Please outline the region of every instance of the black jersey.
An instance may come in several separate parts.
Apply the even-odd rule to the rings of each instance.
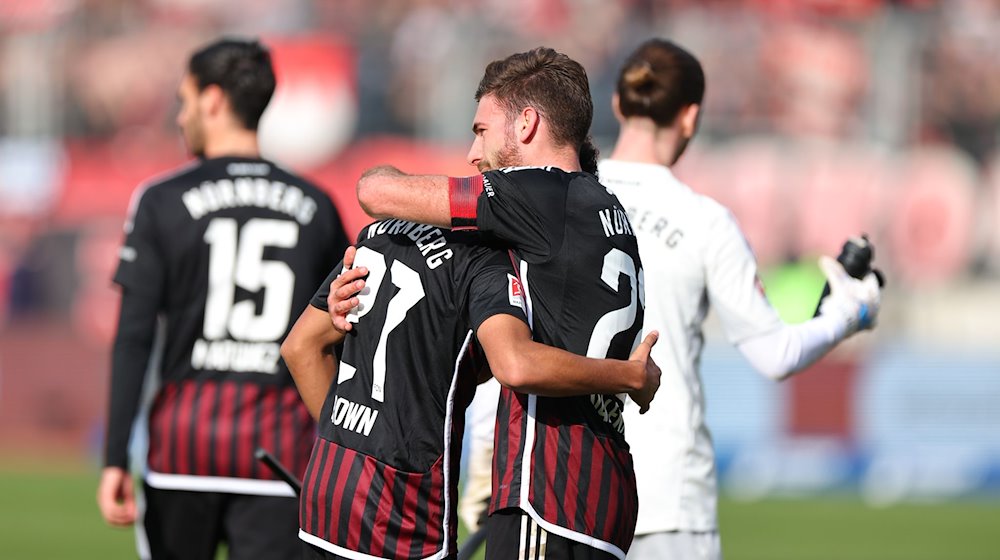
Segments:
[[[291,490],[253,457],[257,446],[268,448],[295,473],[303,474],[316,429],[280,356],[280,344],[331,266],[338,261],[348,243],[331,199],[314,185],[262,159],[224,157],[195,162],[136,191],[125,227],[126,235],[114,281],[130,294],[156,302],[164,335],[159,388],[151,407],[147,483],[160,488],[291,495]],[[131,422],[109,422],[109,464],[120,461]],[[112,420],[116,409],[127,405],[112,402]]]
[[[639,340],[643,318],[643,276],[636,240],[619,200],[589,173],[569,173],[553,168],[507,168],[468,178],[451,180],[453,227],[487,232],[511,244],[518,259],[530,324],[536,341],[593,358],[627,359]],[[638,505],[631,457],[623,435],[623,398],[617,395],[594,395],[564,398],[552,398],[521,394],[505,388],[501,392],[495,441],[493,493],[490,511],[519,506],[544,526],[561,528],[555,532],[624,558],[634,531]]]
[[[347,335],[337,375],[321,411],[318,437],[304,480],[300,518],[300,538],[338,555],[353,558],[435,559],[452,558],[456,552],[458,471],[465,411],[476,389],[476,368],[467,359],[475,355],[474,332],[490,316],[505,313],[527,320],[509,252],[476,244],[480,236],[397,220],[386,220],[363,229],[354,266],[366,266],[369,272],[357,312],[348,318],[358,323]],[[330,283],[339,272],[337,268],[311,302],[324,310]]]

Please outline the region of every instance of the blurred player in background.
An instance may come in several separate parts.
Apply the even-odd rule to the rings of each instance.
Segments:
[[[646,405],[658,385],[659,369],[646,359],[656,338],[652,333],[628,361],[590,359],[534,342],[528,327],[523,296],[508,252],[480,243],[481,235],[390,219],[367,226],[359,239],[356,261],[349,251],[344,262],[356,268],[341,274],[338,266],[294,326],[281,349],[298,386],[321,429],[303,485],[300,524],[306,558],[455,558],[457,551],[457,493],[465,410],[474,393],[484,354],[491,371],[506,386],[519,391],[554,396],[623,391]],[[330,293],[334,302],[346,300],[356,309],[342,331],[335,330],[327,313]],[[348,333],[339,367],[332,348],[343,339]]]
[[[140,187],[133,196],[114,282],[121,286],[121,310],[113,351],[106,458],[96,500],[107,523],[121,527],[136,522],[140,556],[158,558],[214,559],[219,542],[226,541],[231,558],[293,558],[301,553],[296,531],[297,505],[293,490],[253,458],[257,445],[271,451],[299,477],[304,472],[315,433],[314,424],[280,356],[279,345],[315,290],[348,244],[333,202],[319,188],[260,157],[256,128],[276,86],[269,51],[257,41],[221,40],[194,52],[179,88],[180,111],[176,119],[190,152],[198,160]],[[145,507],[137,507],[127,463],[127,449],[147,369],[156,369],[159,383],[149,415],[149,453],[143,488]]]
[[[716,516],[717,498],[714,453],[705,420],[703,391],[698,367],[703,341],[702,326],[711,304],[717,311],[728,336],[758,371],[772,379],[780,380],[812,364],[845,338],[874,324],[879,309],[880,289],[874,273],[860,281],[849,277],[837,261],[824,256],[820,263],[833,289],[816,318],[801,325],[785,325],[767,300],[758,278],[755,258],[729,210],[678,181],[670,170],[696,132],[705,79],[699,61],[670,41],[652,40],[637,48],[622,68],[613,105],[622,127],[612,157],[599,163],[600,180],[617,194],[631,219],[647,269],[646,329],[658,329],[667,342],[654,348],[653,357],[663,370],[663,389],[656,404],[641,419],[631,405],[625,411],[627,434],[634,458],[640,498],[636,536],[628,558],[721,559]],[[461,515],[472,526],[479,520],[490,485],[481,472],[482,455],[492,453],[482,427],[473,425],[474,447]],[[477,409],[475,418],[490,417],[487,411]]]
[[[476,93],[478,105],[472,128],[476,136],[467,158],[482,173],[471,177],[412,176],[391,168],[378,169],[358,181],[359,202],[371,216],[400,218],[457,229],[475,229],[512,246],[527,304],[528,321],[536,340],[589,357],[625,359],[640,339],[643,317],[642,269],[635,237],[618,199],[589,172],[595,154],[588,137],[593,110],[586,73],[579,63],[551,49],[539,48],[489,63]],[[493,495],[487,527],[487,558],[623,558],[633,536],[637,503],[632,461],[623,433],[623,398],[615,394],[554,398],[501,389]]]
[[[874,325],[880,306],[880,286],[874,273],[861,280],[851,279],[836,260],[824,256],[819,261],[832,289],[816,318],[798,325],[784,325],[762,290],[753,253],[729,210],[677,180],[670,170],[695,134],[706,82],[697,58],[672,42],[655,38],[642,45],[623,63],[612,104],[622,128],[610,158],[599,163],[600,179],[619,196],[632,221],[647,268],[646,328],[659,329],[666,339],[652,353],[664,370],[662,398],[641,418],[631,406],[626,411],[628,441],[632,446],[641,501],[635,539],[629,559],[675,558],[717,560],[721,557],[716,515],[717,496],[714,451],[705,419],[704,395],[698,366],[703,345],[703,324],[710,306],[717,312],[727,336],[760,374],[779,381],[809,366],[849,336]]]

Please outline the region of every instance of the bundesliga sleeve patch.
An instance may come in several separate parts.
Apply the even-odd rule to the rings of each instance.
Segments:
[[[513,306],[518,306],[521,310],[526,312],[526,307],[523,290],[520,281],[516,276],[507,273],[508,279],[508,289],[509,303]]]

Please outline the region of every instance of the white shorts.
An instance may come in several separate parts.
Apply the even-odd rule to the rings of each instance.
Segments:
[[[635,536],[627,555],[627,560],[650,560],[673,559],[698,560],[722,560],[720,539],[718,531],[700,532],[672,531]]]

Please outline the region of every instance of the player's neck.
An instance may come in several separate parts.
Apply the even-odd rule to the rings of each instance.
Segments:
[[[204,152],[206,158],[235,157],[258,158],[260,154],[256,131],[247,130],[234,130],[214,135],[211,139],[207,139]]]
[[[574,172],[582,170],[580,162],[579,152],[570,147],[547,147],[536,147],[534,150],[523,152],[523,157],[524,165],[541,167],[550,166],[569,172]]]
[[[680,141],[680,131],[675,127],[659,127],[650,119],[629,119],[623,124],[614,148],[609,159],[621,161],[654,164],[670,167]]]

